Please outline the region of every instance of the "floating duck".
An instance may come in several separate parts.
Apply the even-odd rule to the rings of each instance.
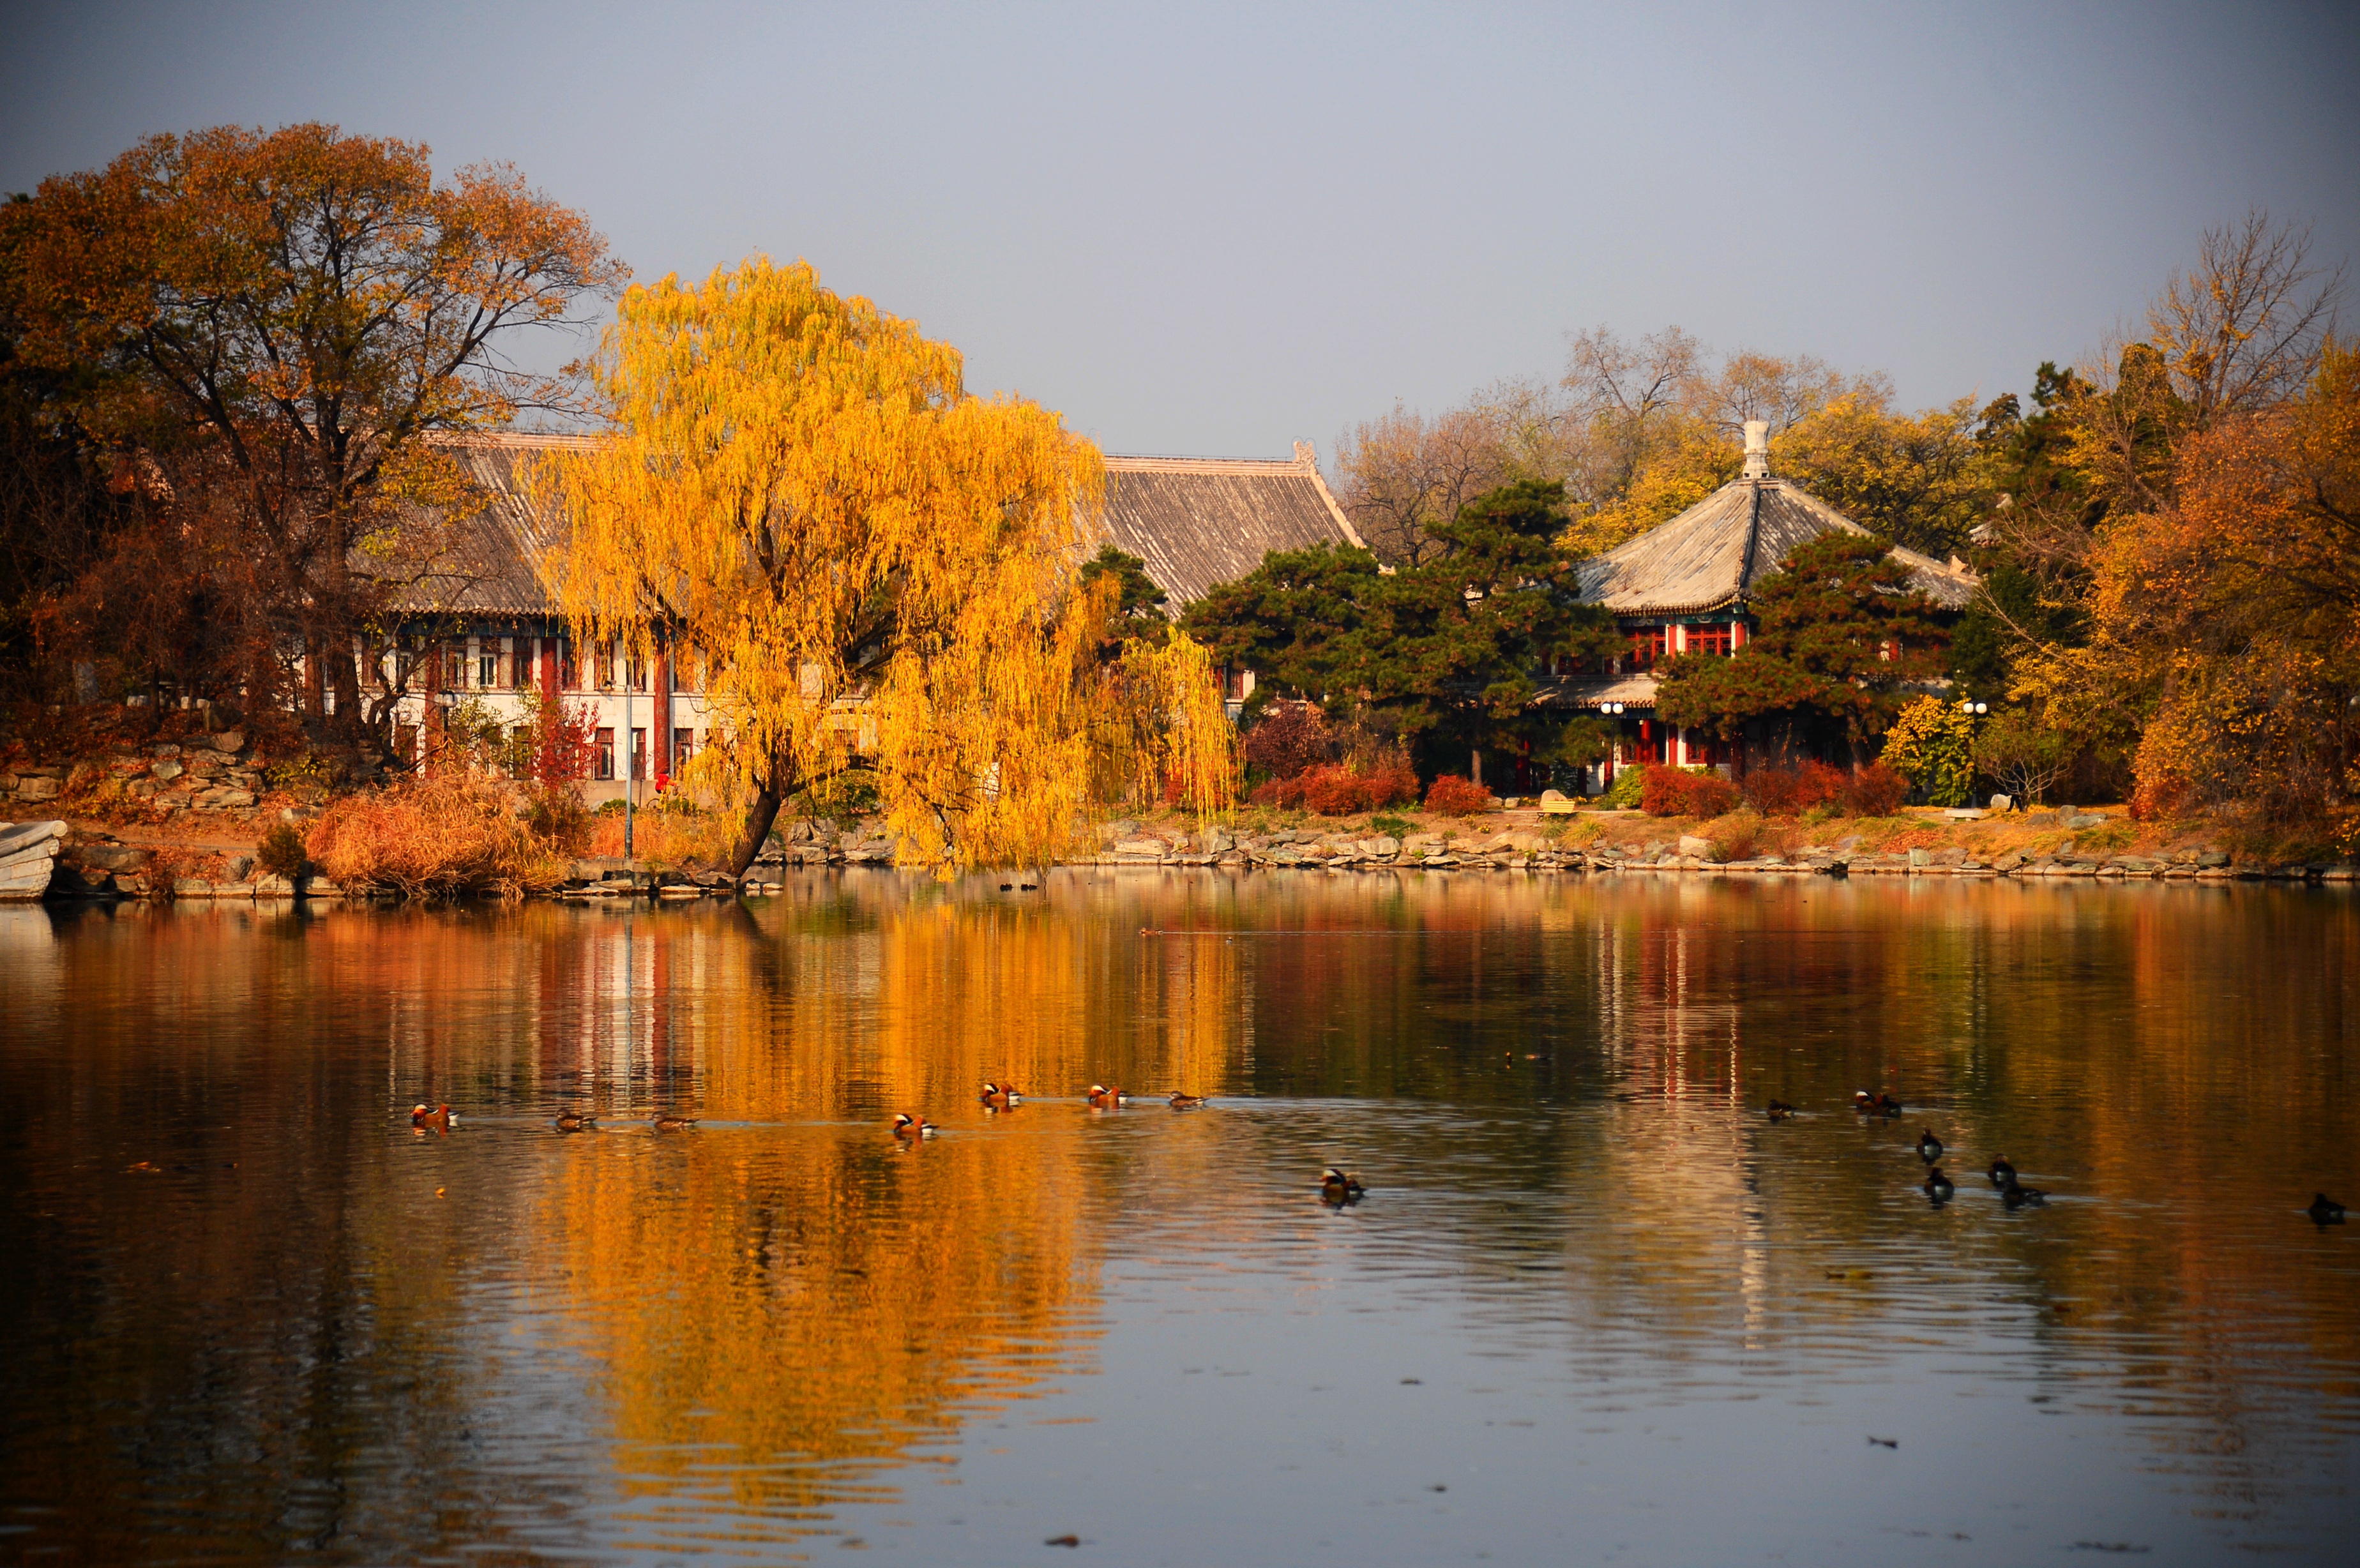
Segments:
[[[2016,1170],[2004,1154],[1994,1158],[1988,1169],[1989,1178],[1994,1187],[2003,1188],[2014,1182],[2016,1177]]]
[[[1094,1083],[1088,1092],[1087,1100],[1090,1105],[1100,1108],[1119,1107],[1123,1105],[1131,1103],[1131,1098],[1120,1086],[1110,1087]]]
[[[421,1104],[414,1106],[410,1116],[410,1124],[413,1129],[421,1133],[429,1130],[446,1135],[458,1121],[447,1103],[433,1107]]]
[[[1896,1117],[1902,1113],[1902,1103],[1890,1094],[1880,1092],[1873,1095],[1868,1091],[1861,1090],[1855,1092],[1854,1100],[1855,1108],[1863,1114]]]
[[[1930,1166],[1940,1159],[1944,1150],[1944,1144],[1928,1129],[1921,1129],[1921,1134],[1916,1147],[1922,1160]]]
[[[557,1116],[553,1124],[555,1129],[563,1133],[575,1133],[595,1128],[596,1124],[593,1116],[569,1111]]]
[[[1780,1122],[1794,1116],[1797,1108],[1791,1105],[1774,1098],[1768,1102],[1767,1111],[1768,1118],[1773,1123]]]
[[[2305,1212],[2313,1221],[2322,1225],[2343,1223],[2345,1218],[2345,1206],[2327,1197],[2322,1192],[2315,1193],[2313,1200]]]
[[[1930,1168],[1923,1185],[1923,1190],[1937,1204],[1948,1201],[1955,1192],[1954,1183],[1938,1164]]]
[[[892,1124],[893,1135],[900,1138],[934,1138],[939,1130],[934,1124],[919,1117],[913,1117],[906,1112],[896,1115]]]
[[[688,1130],[697,1126],[696,1119],[673,1116],[660,1116],[652,1119],[650,1126],[656,1132],[672,1132]]]
[[[1023,1096],[1013,1084],[1003,1085],[988,1080],[982,1086],[980,1100],[985,1106],[994,1109],[1011,1109],[1022,1103]]]
[[[2011,1210],[2028,1205],[2044,1206],[2047,1194],[2043,1190],[2020,1185],[2012,1178],[2001,1187],[2001,1194],[2005,1207]]]
[[[1356,1176],[1338,1167],[1330,1166],[1323,1172],[1321,1187],[1323,1200],[1332,1205],[1342,1206],[1357,1203],[1365,1194],[1365,1189]]]
[[[1193,1095],[1175,1091],[1169,1096],[1168,1105],[1176,1111],[1200,1108],[1208,1103],[1207,1098],[1200,1095]]]

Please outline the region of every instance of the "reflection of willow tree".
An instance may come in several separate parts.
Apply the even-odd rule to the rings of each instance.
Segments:
[[[815,1506],[843,1499],[843,1484],[869,1466],[901,1461],[912,1444],[951,1433],[975,1401],[1017,1397],[1042,1385],[1089,1304],[1077,1190],[1038,1140],[1010,1138],[903,1152],[870,1134],[779,1143],[709,1132],[661,1147],[576,1161],[554,1192],[550,1218],[573,1238],[566,1283],[592,1352],[601,1358],[624,1471],[681,1478],[705,1470],[724,1449],[739,1506],[759,1509]]]

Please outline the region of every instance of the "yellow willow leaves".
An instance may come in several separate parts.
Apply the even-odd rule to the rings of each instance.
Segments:
[[[759,256],[689,289],[672,278],[624,296],[598,371],[616,430],[588,452],[553,458],[536,484],[572,517],[574,548],[552,587],[590,643],[618,637],[648,653],[661,624],[706,664],[708,698],[729,741],[700,755],[690,779],[732,801],[790,793],[859,760],[871,764],[905,864],[956,866],[1046,861],[1066,844],[1104,767],[1094,717],[1153,683],[1115,678],[1092,655],[1105,606],[1073,589],[1070,568],[1103,500],[1103,460],[1052,412],[1019,397],[968,397],[957,352],[861,299],[830,293],[807,264],[781,267]],[[1154,725],[1159,769],[1200,780],[1222,771],[1230,740],[1177,724]],[[1219,700],[1200,654],[1207,695],[1165,704],[1191,717]],[[1228,803],[1222,788],[1198,791],[1212,807]]]

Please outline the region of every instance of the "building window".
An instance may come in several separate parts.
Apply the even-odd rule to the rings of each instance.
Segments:
[[[467,684],[466,648],[463,639],[444,643],[439,660],[440,690],[450,691],[464,690]]]
[[[1732,637],[1731,626],[1725,624],[1710,626],[1691,626],[1688,627],[1686,637],[1687,651],[1727,657],[1732,652]]]
[[[694,752],[694,733],[693,728],[679,728],[674,730],[673,759],[672,772],[676,777],[687,765]]]
[[[593,771],[595,779],[601,781],[612,781],[616,775],[615,745],[615,731],[608,726],[595,729],[594,740]]]
[[[1622,660],[1624,670],[1643,670],[1650,668],[1668,651],[1670,636],[1666,627],[1657,626],[1635,628],[1627,633],[1627,650]]]
[[[630,733],[631,744],[630,776],[633,780],[643,780],[648,777],[647,762],[648,732],[643,728],[634,727]]]
[[[569,691],[581,690],[574,647],[569,639],[562,638],[555,642],[555,656],[558,670],[558,685],[560,690]]]
[[[479,645],[477,685],[484,690],[497,689],[499,684],[500,652],[497,638],[484,638]]]
[[[511,673],[511,685],[518,690],[528,690],[533,685],[532,651],[533,638],[520,636],[512,639]]]
[[[648,667],[644,659],[634,649],[626,654],[628,687],[632,692],[644,692],[648,691]]]

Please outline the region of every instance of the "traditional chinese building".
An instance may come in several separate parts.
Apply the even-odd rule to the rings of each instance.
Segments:
[[[1717,736],[1666,724],[1655,716],[1657,662],[1682,652],[1732,656],[1743,647],[1754,626],[1749,604],[1754,590],[1797,547],[1830,530],[1870,533],[1808,493],[1768,473],[1765,423],[1748,421],[1742,475],[1673,518],[1582,565],[1582,597],[1614,613],[1625,650],[1603,670],[1561,667],[1557,685],[1542,698],[1550,705],[1606,717],[1615,739],[1609,760],[1590,770],[1589,788],[1602,790],[1621,768],[1642,763],[1730,768],[1739,760]],[[1913,583],[1948,609],[1963,609],[1977,583],[1972,572],[1955,557],[1946,562],[1898,547],[1891,555],[1909,569]]]
[[[661,642],[652,659],[637,662],[616,648],[580,648],[546,587],[548,564],[567,541],[562,522],[540,515],[519,483],[526,464],[541,453],[580,443],[585,438],[511,433],[471,436],[450,444],[487,504],[447,530],[432,570],[400,599],[398,634],[389,646],[363,651],[365,700],[390,700],[398,751],[414,759],[443,717],[465,702],[507,727],[525,723],[528,692],[592,711],[595,744],[589,798],[593,803],[621,797],[628,780],[638,800],[672,777],[713,733],[703,672],[689,651]],[[1109,457],[1107,504],[1088,548],[1106,542],[1139,558],[1175,614],[1216,584],[1251,572],[1268,550],[1361,542],[1323,483],[1309,443],[1297,442],[1292,460]],[[1252,688],[1250,670],[1226,672],[1232,710]]]

